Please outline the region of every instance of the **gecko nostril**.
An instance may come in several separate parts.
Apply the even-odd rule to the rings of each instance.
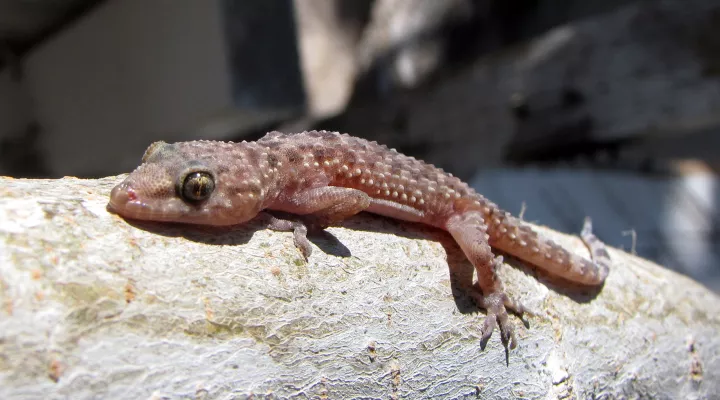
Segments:
[[[137,196],[134,190],[128,182],[122,182],[113,188],[110,195],[110,207],[116,211],[121,211],[124,209],[128,202],[132,201],[137,200]]]

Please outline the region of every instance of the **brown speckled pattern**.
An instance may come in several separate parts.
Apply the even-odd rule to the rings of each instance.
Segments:
[[[112,191],[110,205],[118,213],[128,218],[216,225],[242,224],[266,209],[316,216],[326,227],[363,210],[403,220],[422,222],[449,231],[476,268],[483,296],[479,303],[488,310],[488,317],[483,328],[483,338],[487,339],[498,321],[504,343],[514,344],[513,330],[507,321],[506,307],[522,313],[523,307],[506,296],[495,271],[500,260],[493,255],[490,245],[560,276],[587,285],[601,285],[608,273],[610,260],[604,245],[592,235],[589,219],[580,235],[591,250],[594,262],[572,254],[553,242],[540,237],[529,227],[476,192],[465,183],[440,169],[373,142],[339,133],[323,131],[313,131],[294,134],[269,133],[257,142],[234,143],[199,141],[170,144],[162,142],[152,143],[143,157],[143,163]],[[186,177],[195,172],[208,173],[216,184],[210,197],[200,203],[183,200],[181,188]],[[280,229],[294,229],[296,242],[306,256],[312,250],[297,222],[291,224],[275,219],[271,226]]]

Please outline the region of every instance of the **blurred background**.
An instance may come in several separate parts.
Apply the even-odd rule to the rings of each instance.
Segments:
[[[523,219],[576,235],[586,215],[593,217],[596,234],[604,241],[688,275],[720,293],[720,237],[718,233],[718,169],[720,165],[720,0],[65,0],[0,0],[0,174],[20,178],[99,177],[132,171],[150,142],[200,139],[255,140],[270,130],[295,131],[322,129],[346,132],[385,144],[450,171],[511,212],[523,212]]]

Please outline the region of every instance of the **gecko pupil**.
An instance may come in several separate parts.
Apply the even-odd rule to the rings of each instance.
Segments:
[[[184,181],[182,189],[182,195],[185,200],[191,202],[199,202],[207,199],[212,193],[215,187],[214,180],[210,174],[203,172],[195,172],[187,175]]]

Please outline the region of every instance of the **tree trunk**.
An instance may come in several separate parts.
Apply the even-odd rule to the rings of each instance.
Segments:
[[[106,210],[109,190],[121,177],[100,179],[20,180],[0,177],[0,398],[265,398],[569,398],[708,398],[720,392],[720,301],[700,284],[637,257],[613,249],[613,268],[602,290],[574,288],[506,256],[507,264],[500,273],[509,294],[539,313],[526,319],[528,326],[513,316],[520,345],[507,356],[496,331],[484,350],[480,345],[480,327],[485,314],[474,306],[465,289],[471,280],[472,268],[447,234],[428,228],[364,214],[311,239],[316,247],[307,264],[293,245],[291,234],[258,229],[256,224],[221,230],[177,225],[130,223]],[[580,239],[539,228],[567,248],[587,256]]]

